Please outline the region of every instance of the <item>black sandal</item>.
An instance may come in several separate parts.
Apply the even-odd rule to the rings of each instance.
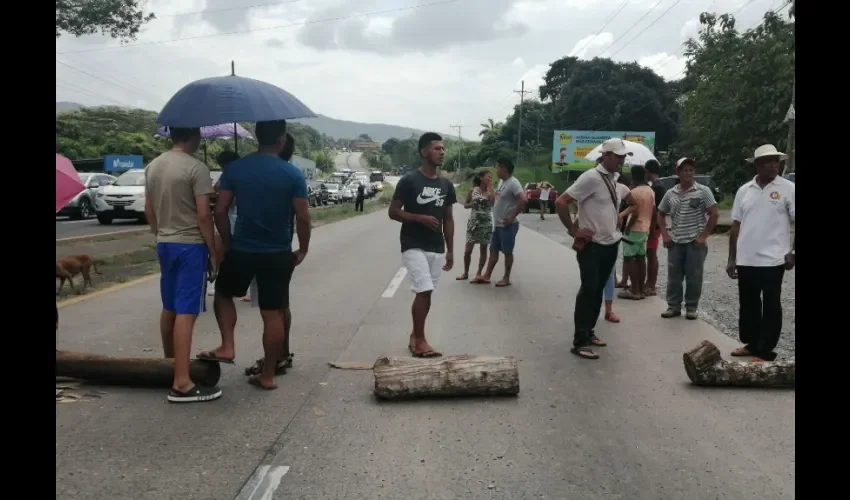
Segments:
[[[287,369],[293,366],[294,353],[290,353],[286,359],[277,363],[275,374],[277,376],[287,374]],[[264,364],[264,358],[260,358],[251,366],[245,369],[245,375],[248,376],[257,375],[261,374]]]
[[[594,360],[599,359],[599,355],[593,352],[593,351],[588,345],[583,347],[575,347],[571,348],[570,352],[582,358],[587,359]]]

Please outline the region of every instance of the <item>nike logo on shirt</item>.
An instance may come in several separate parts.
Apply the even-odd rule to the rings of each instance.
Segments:
[[[417,203],[421,205],[423,205],[446,197],[446,195],[439,195],[427,197],[423,197],[423,195],[419,194],[416,199]]]

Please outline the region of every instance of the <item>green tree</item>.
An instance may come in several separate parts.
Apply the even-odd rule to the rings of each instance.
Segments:
[[[155,18],[154,13],[144,14],[144,4],[138,0],[56,0],[56,38],[60,37],[64,32],[78,37],[99,32],[123,41],[135,40],[141,26]]]
[[[361,139],[367,141],[372,141],[371,137],[367,134],[363,133],[363,134],[358,135],[358,139]]]
[[[392,156],[399,144],[399,139],[394,138],[390,138],[382,144],[381,149],[387,154]]]
[[[683,96],[684,116],[680,139],[674,148],[674,156],[696,156],[700,168],[710,170],[718,184],[732,192],[754,174],[743,162],[760,144],[771,143],[782,149],[787,147],[787,126],[783,121],[791,99],[795,64],[793,24],[772,12],[768,12],[759,26],[741,33],[736,30],[734,16],[703,13],[700,17],[701,27],[698,37],[685,43],[689,62],[683,84],[685,91]]]

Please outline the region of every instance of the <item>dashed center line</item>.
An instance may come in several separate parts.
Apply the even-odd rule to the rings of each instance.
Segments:
[[[287,473],[290,468],[289,466],[275,466],[263,465],[258,468],[244,486],[234,500],[273,500],[275,490],[279,487],[282,477]]]
[[[382,298],[392,298],[396,292],[403,281],[407,273],[407,269],[405,267],[401,267],[389,283],[388,287],[385,290],[382,295]]]

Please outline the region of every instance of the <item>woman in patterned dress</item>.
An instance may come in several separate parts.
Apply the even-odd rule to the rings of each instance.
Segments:
[[[492,209],[495,198],[495,191],[493,187],[492,174],[488,169],[477,174],[473,179],[473,187],[467,195],[464,207],[471,209],[467,227],[467,235],[464,253],[464,273],[455,279],[460,280],[467,280],[472,253],[476,244],[480,245],[480,255],[477,276],[470,282],[479,284],[482,280],[482,272],[487,260],[487,249],[493,232]]]

